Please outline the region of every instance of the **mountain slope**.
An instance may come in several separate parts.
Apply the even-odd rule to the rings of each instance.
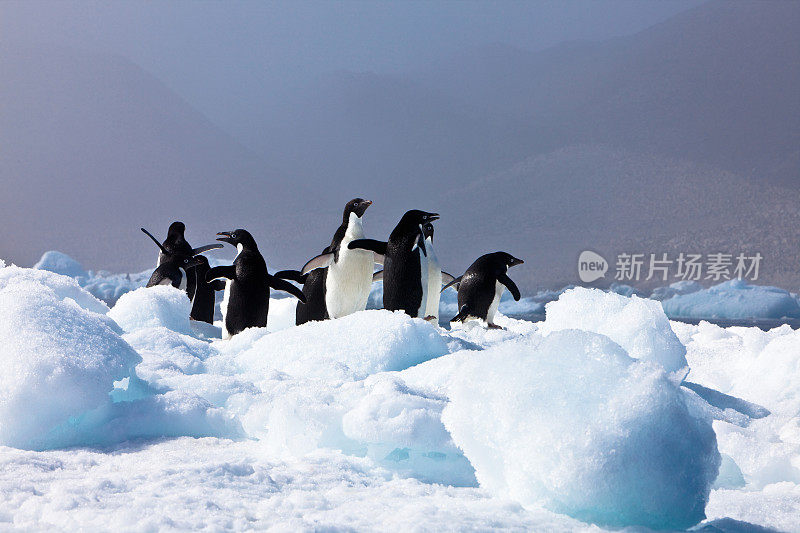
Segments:
[[[0,223],[4,229],[0,249],[3,258],[31,265],[45,249],[59,248],[93,267],[134,271],[151,265],[156,249],[137,229],[144,225],[159,236],[173,219],[186,221],[190,242],[200,244],[212,240],[216,231],[244,226],[251,228],[269,252],[285,248],[290,254],[295,241],[283,237],[302,221],[305,189],[276,176],[264,161],[226,135],[152,76],[122,57],[51,48],[23,48],[7,44],[0,47],[0,160],[0,195],[3,199]]]

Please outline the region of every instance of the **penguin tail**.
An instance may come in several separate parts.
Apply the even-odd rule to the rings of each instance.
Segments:
[[[465,304],[461,306],[461,307],[458,314],[450,320],[452,321],[450,322],[464,322],[464,321],[468,316],[469,312],[467,304]]]

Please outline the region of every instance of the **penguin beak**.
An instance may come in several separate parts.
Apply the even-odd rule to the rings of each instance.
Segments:
[[[218,235],[218,236],[216,240],[226,242],[235,245],[235,244],[231,236],[231,232],[220,232],[216,234]]]
[[[427,213],[425,217],[425,220],[431,222],[439,219],[441,216],[437,213]]]
[[[511,263],[511,266],[519,265],[520,264],[524,264],[524,262],[522,259],[514,258],[513,259]]]

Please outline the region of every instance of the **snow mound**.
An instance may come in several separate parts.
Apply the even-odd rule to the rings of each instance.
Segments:
[[[367,310],[334,320],[312,322],[266,335],[263,328],[254,328],[235,337],[230,341],[219,341],[213,344],[224,353],[234,354],[236,366],[249,372],[262,372],[266,369],[275,370],[298,377],[323,379],[332,382],[362,379],[375,372],[400,370],[448,353],[448,347],[438,328],[420,319],[412,318],[403,313],[380,310]]]
[[[546,304],[546,320],[539,324],[541,333],[545,335],[561,330],[576,329],[598,333],[608,337],[617,343],[633,358],[658,363],[678,381],[684,378],[688,370],[685,355],[686,349],[672,330],[668,319],[658,302],[634,296],[629,298],[615,293],[607,293],[597,289],[588,289],[579,287],[563,292],[557,301]]]
[[[660,529],[684,529],[704,519],[704,508],[721,461],[710,420],[694,417],[679,386],[669,379],[660,366],[630,358],[621,347],[606,337],[585,331],[560,331],[541,339],[535,337],[491,348],[467,359],[456,372],[449,390],[450,400],[441,418],[455,441],[475,468],[480,485],[497,496],[509,497],[531,507],[542,504],[550,510],[594,523],[616,527],[638,525]]]
[[[343,416],[342,425],[345,436],[365,446],[366,456],[385,468],[394,470],[407,477],[413,477],[422,481],[459,486],[473,486],[477,483],[474,474],[474,469],[455,445],[441,421],[441,413],[447,402],[447,397],[413,390],[395,373],[384,373],[369,377],[365,382],[366,392],[355,403],[352,409]]]
[[[147,288],[139,288],[120,297],[113,309],[109,312],[109,316],[127,333],[140,329],[158,327],[163,327],[181,333],[189,334],[191,330],[189,319],[191,308],[191,302],[187,297],[185,292],[171,286],[155,286]]]
[[[80,307],[93,313],[104,314],[108,313],[109,309],[105,304],[81,288],[75,279],[47,271],[23,268],[14,265],[0,269],[0,289],[16,284],[23,284],[32,283],[50,288],[59,300],[69,299],[77,303]]]
[[[59,251],[49,251],[44,253],[40,259],[33,267],[35,269],[48,271],[74,278],[87,278],[90,276],[80,263],[71,257]]]
[[[800,307],[796,298],[786,291],[776,287],[752,285],[743,280],[731,280],[707,289],[674,296],[662,302],[664,310],[670,317],[707,318],[738,319],[758,318],[767,319],[800,318]]]
[[[41,271],[11,267],[0,270],[0,385],[0,444],[24,448],[45,448],[59,431],[59,427],[74,423],[75,418],[108,402],[114,381],[127,377],[141,358],[120,337],[105,317],[82,307],[73,299],[62,294],[74,294],[80,290],[72,279]],[[85,293],[77,299],[96,307],[101,304]],[[14,280],[6,276],[18,273]]]

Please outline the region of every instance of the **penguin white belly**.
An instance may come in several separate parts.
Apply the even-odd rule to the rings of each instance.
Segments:
[[[438,321],[439,315],[440,294],[442,283],[442,274],[439,262],[433,250],[432,245],[429,241],[426,241],[426,249],[428,254],[427,259],[427,287],[426,308],[424,316],[434,316]]]
[[[222,316],[222,339],[230,339],[231,336],[227,330],[226,326],[226,322],[227,310],[230,297],[231,280],[225,280],[226,284],[223,294],[223,298],[220,305],[220,309]]]
[[[422,295],[419,309],[417,315],[418,318],[425,318],[427,309],[429,289],[429,270],[425,254],[424,256],[421,250],[418,250],[420,261],[420,272]]]
[[[182,268],[179,269],[179,270],[182,276],[181,275],[181,280],[179,284],[179,289],[184,292],[186,292],[188,275],[186,270]]]
[[[371,251],[358,249],[354,250],[348,249],[348,244],[355,239],[362,239],[364,235],[360,219],[351,213],[350,221],[345,235],[340,244],[338,255],[338,261],[331,263],[327,270],[325,295],[326,307],[330,318],[339,318],[365,309],[371,288],[374,265],[374,257]]]
[[[492,302],[488,310],[486,320],[487,324],[494,324],[494,319],[496,314],[498,310],[499,303],[502,295],[505,288],[506,287],[499,282],[496,282],[495,294]]]

